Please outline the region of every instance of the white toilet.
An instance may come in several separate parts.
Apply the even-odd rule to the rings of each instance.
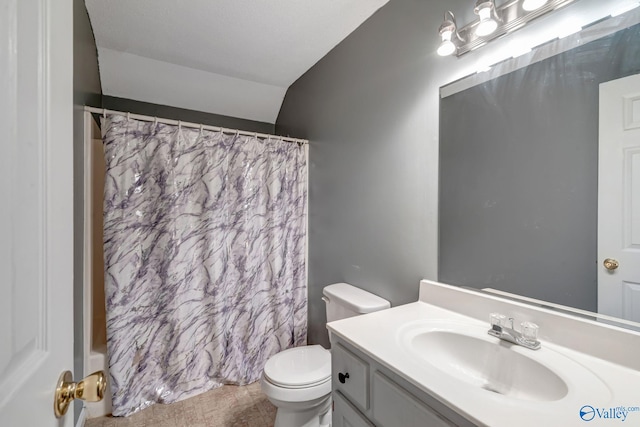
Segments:
[[[318,344],[287,349],[271,357],[266,363],[261,380],[261,388],[270,401],[278,408],[274,427],[329,427],[331,423],[331,353]],[[323,292],[328,322],[390,308],[390,302],[375,295],[345,283],[338,283],[324,287]]]

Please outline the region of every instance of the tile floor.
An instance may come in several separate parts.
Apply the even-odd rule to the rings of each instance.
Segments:
[[[86,422],[85,427],[234,427],[272,427],[275,419],[276,409],[267,399],[260,389],[260,382],[245,386],[239,386],[227,385],[180,402],[169,404],[156,404],[128,417],[104,417],[92,419]]]

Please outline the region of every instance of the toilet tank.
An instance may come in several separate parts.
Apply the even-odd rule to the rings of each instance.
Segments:
[[[327,322],[338,320],[390,308],[390,302],[378,296],[346,283],[337,283],[326,286],[323,290],[323,299],[326,304],[326,310]]]

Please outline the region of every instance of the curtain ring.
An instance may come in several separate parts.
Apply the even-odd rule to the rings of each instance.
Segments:
[[[203,128],[204,125],[202,124],[200,124],[200,134],[202,134],[204,129]]]
[[[130,119],[130,112],[127,112],[127,121],[131,120]]]
[[[102,114],[103,118],[106,118],[106,109],[103,108]]]
[[[182,123],[179,119],[178,123],[178,127],[180,131],[181,129]]]
[[[158,118],[156,117],[154,117],[154,130],[157,126],[158,122]]]

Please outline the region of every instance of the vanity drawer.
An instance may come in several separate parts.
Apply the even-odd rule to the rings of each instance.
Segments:
[[[337,391],[333,394],[334,410],[332,417],[332,427],[374,427],[358,410],[345,399],[339,391]]]
[[[339,390],[353,403],[360,407],[361,410],[366,411],[369,406],[369,364],[358,357],[337,343],[332,349],[332,382],[334,390]]]
[[[379,427],[451,427],[455,425],[444,418],[434,410],[418,400],[387,377],[379,372],[375,372],[373,376],[372,395],[372,407],[373,419]]]

